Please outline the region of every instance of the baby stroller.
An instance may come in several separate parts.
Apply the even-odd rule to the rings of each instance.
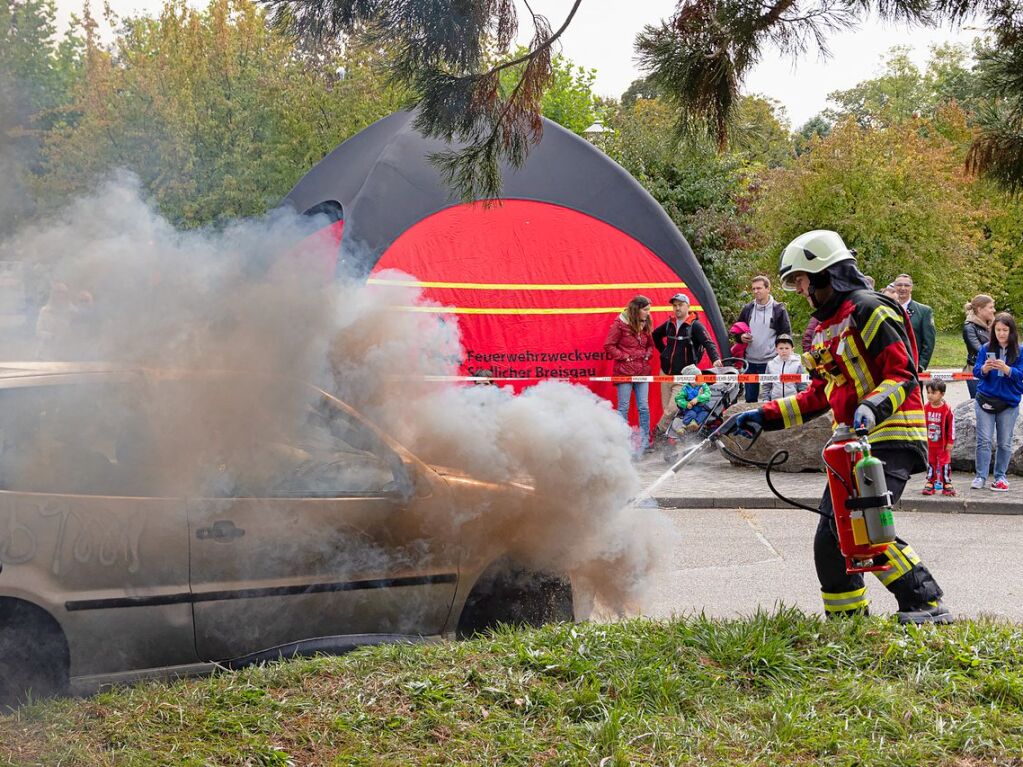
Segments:
[[[681,411],[673,420],[666,432],[668,442],[664,452],[664,462],[673,462],[677,457],[679,448],[705,439],[722,424],[725,411],[739,400],[744,386],[736,380],[710,383],[711,399],[705,404],[709,411],[701,424],[694,431],[684,425]],[[722,366],[700,370],[705,374],[733,375],[745,372],[748,367],[748,362],[740,358],[729,357],[722,360]]]

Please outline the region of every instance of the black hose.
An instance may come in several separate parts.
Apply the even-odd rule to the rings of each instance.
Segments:
[[[809,511],[820,516],[827,518],[831,518],[831,516],[822,512],[817,508],[812,507],[793,500],[786,497],[778,490],[775,487],[771,480],[771,470],[776,465],[780,465],[788,460],[789,454],[787,450],[779,450],[773,454],[767,463],[765,470],[765,476],[768,486],[774,495],[785,503],[797,508]]]
[[[771,471],[774,467],[784,463],[790,458],[787,450],[776,451],[766,463],[753,460],[737,455],[727,448],[723,443],[719,442],[720,449],[730,458],[742,464],[764,469],[766,481],[770,490],[781,501],[793,507],[805,510],[826,518],[831,518],[831,515],[825,514],[818,509],[793,500],[783,495],[774,485],[771,479]]]

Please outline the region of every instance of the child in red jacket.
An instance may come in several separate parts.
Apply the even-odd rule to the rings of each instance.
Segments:
[[[951,469],[951,452],[955,436],[953,411],[944,399],[946,385],[944,381],[934,380],[926,383],[927,400],[924,406],[928,444],[928,467],[926,483],[922,491],[923,495],[933,495],[940,486],[943,495],[952,497],[956,494],[952,484]]]
[[[750,332],[749,324],[743,322],[736,322],[731,327],[728,334],[733,341],[730,351],[731,357],[740,360],[745,358],[748,344],[742,341],[742,335]],[[742,363],[733,362],[734,365],[741,370],[743,366]]]

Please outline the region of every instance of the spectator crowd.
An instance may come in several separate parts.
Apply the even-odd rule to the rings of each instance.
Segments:
[[[750,281],[752,300],[743,306],[729,332],[731,347],[723,358],[712,335],[691,309],[690,297],[680,292],[671,297],[672,316],[655,328],[650,318],[651,300],[637,295],[610,327],[605,346],[616,376],[650,376],[653,356],[657,355],[660,371],[664,375],[698,374],[700,363],[709,363],[711,372],[735,369],[746,373],[775,375],[806,373],[803,357],[797,350],[787,306],[773,297],[770,278],[759,274]],[[1012,450],[1012,438],[1023,396],[1023,358],[1016,321],[1009,312],[998,312],[992,297],[981,293],[965,304],[962,336],[965,347],[965,370],[974,377],[966,382],[976,418],[976,472],[970,489],[989,487],[994,492],[1008,491],[1007,472]],[[707,384],[661,383],[662,416],[651,430],[647,382],[616,383],[618,411],[627,420],[632,397],[636,399],[640,426],[634,446],[636,457],[653,450],[657,441],[670,441],[698,427],[708,417],[710,394]],[[955,495],[951,474],[951,449],[956,435],[952,409],[945,399],[947,387],[943,381],[927,381],[924,411],[927,427],[929,468],[922,493]],[[935,349],[936,331],[932,307],[914,300],[912,275],[900,274],[879,292],[890,300],[891,308],[901,310],[914,340],[918,372],[928,369]],[[772,382],[743,384],[746,403],[786,398],[806,388],[806,383]],[[811,353],[817,321],[812,315],[798,345],[803,354]]]

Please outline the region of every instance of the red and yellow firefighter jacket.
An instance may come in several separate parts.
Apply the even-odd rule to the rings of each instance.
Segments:
[[[762,410],[767,429],[786,428],[800,424],[831,409],[834,424],[852,425],[854,412],[861,403],[867,405],[875,415],[877,424],[867,437],[875,448],[909,448],[920,455],[919,470],[925,468],[927,432],[917,374],[917,352],[915,339],[904,311],[896,303],[873,291],[857,290],[846,295],[832,315],[821,320],[814,332],[810,351],[803,355],[804,365],[812,379],[807,389],[790,397],[765,403]]]

